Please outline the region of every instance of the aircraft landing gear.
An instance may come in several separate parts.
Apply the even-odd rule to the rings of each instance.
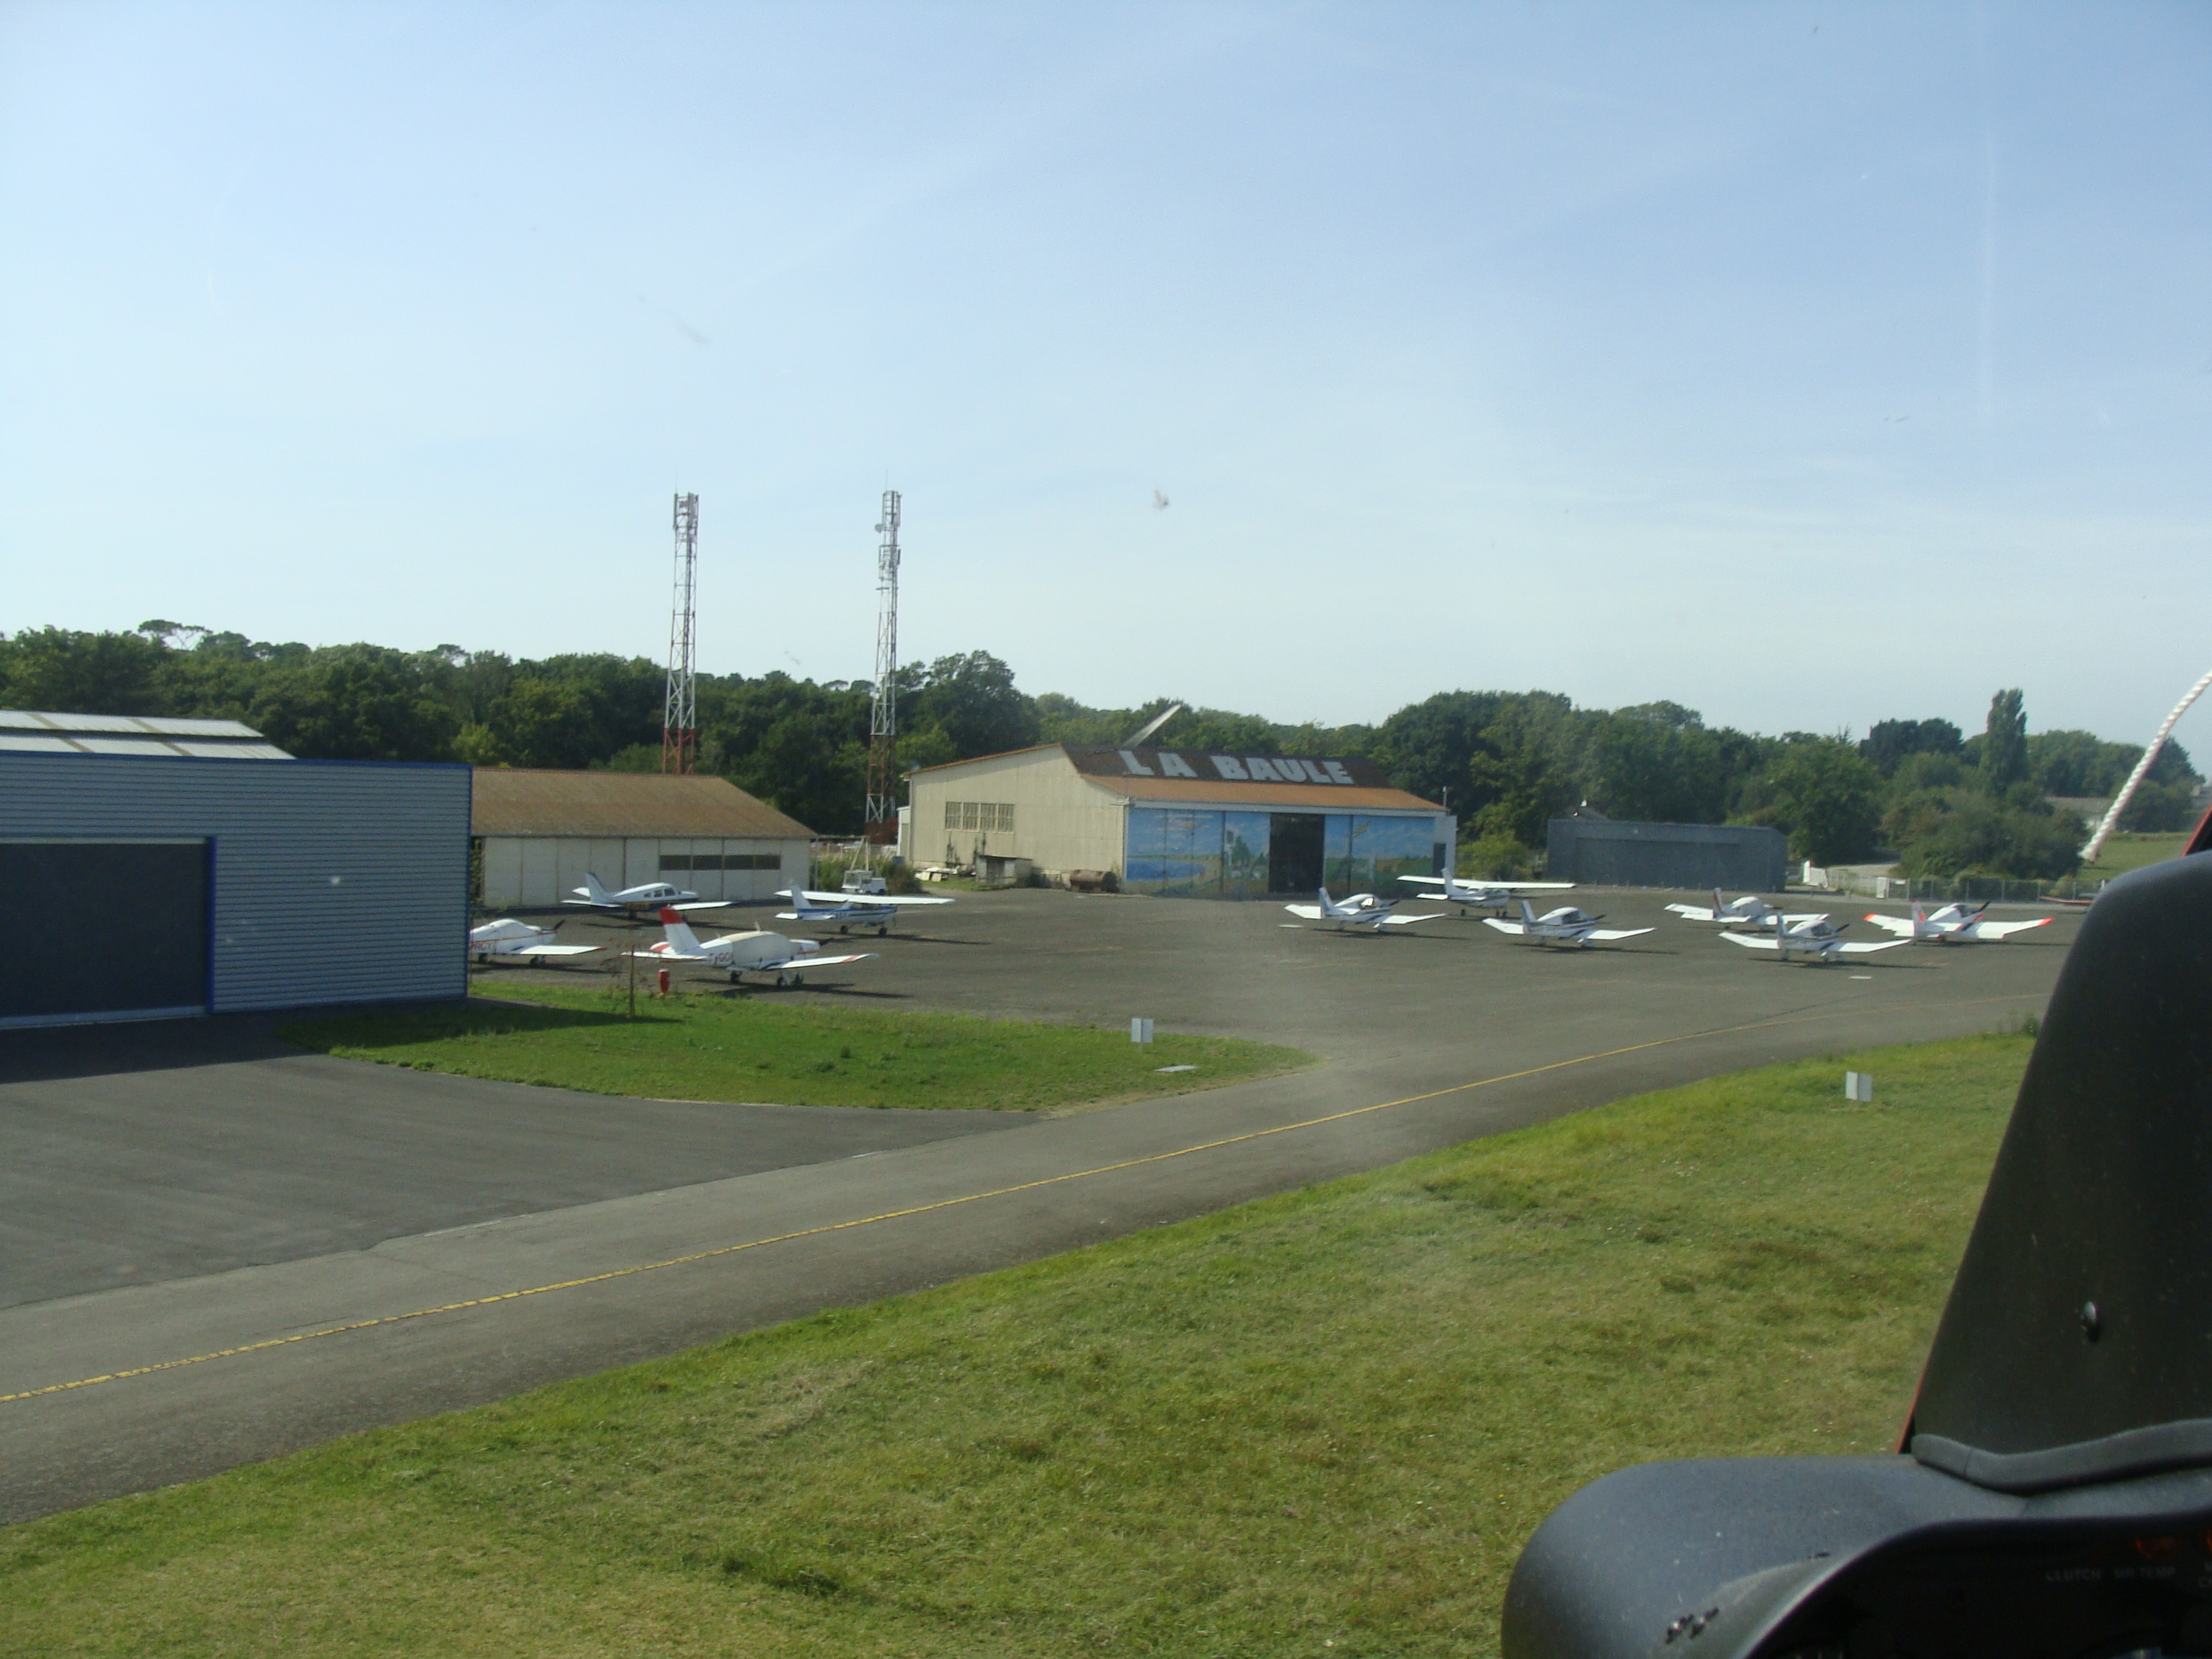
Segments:
[[[887,937],[888,933],[888,924],[878,926],[878,931],[879,938]]]

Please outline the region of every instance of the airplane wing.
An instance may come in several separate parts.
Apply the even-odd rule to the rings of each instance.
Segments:
[[[1426,886],[1443,886],[1448,878],[1432,876],[1401,874],[1396,879],[1406,883]]]
[[[1748,935],[1729,931],[1719,936],[1745,948],[1774,951],[1780,948],[1777,939],[1771,935]]]
[[[1696,921],[1709,922],[1720,919],[1717,912],[1710,908],[1692,906],[1681,903],[1670,903],[1663,908],[1686,919]]]
[[[569,898],[561,901],[564,904],[580,906],[586,908],[597,908],[614,909],[623,908],[614,904],[601,904],[595,901],[583,898]]]
[[[805,890],[802,896],[809,902],[833,905],[887,906],[944,906],[957,902],[953,898],[923,896],[862,895]]]
[[[1793,927],[1822,919],[1828,913],[1796,913],[1784,915],[1783,921],[1784,925]],[[1772,925],[1771,920],[1764,925]]]
[[[1910,917],[1900,917],[1870,912],[1864,918],[1867,921],[1893,933],[1899,934],[1909,939],[1913,932],[1914,923]]]
[[[702,901],[661,905],[658,908],[684,912],[731,908],[735,902],[728,901]]]
[[[621,952],[620,955],[651,962],[708,962],[714,960],[710,956],[700,953],[682,953],[663,949]]]
[[[1503,933],[1516,935],[1522,935],[1526,930],[1522,923],[1501,920],[1497,918],[1485,917],[1483,921],[1486,925]]]
[[[1316,921],[1324,919],[1324,914],[1318,905],[1291,903],[1282,907],[1287,911],[1308,920]]]
[[[572,945],[547,944],[530,946],[509,951],[495,951],[495,954],[529,957],[565,957],[588,953],[600,950],[602,946]]]
[[[1408,915],[1391,915],[1381,918],[1382,924],[1388,926],[1408,925],[1437,918],[1448,913],[1437,912]]]
[[[2046,917],[2033,920],[2012,922],[1975,921],[1963,930],[1967,938],[1985,938],[2001,939],[2011,934],[2049,925],[2052,918]]]
[[[1866,954],[1893,948],[1911,943],[1910,939],[1897,939],[1876,942],[1845,942],[1836,947],[1843,952],[1853,954]]]
[[[773,971],[802,972],[826,967],[848,964],[872,958],[878,954],[873,951],[843,955],[794,957],[775,966]],[[767,965],[752,971],[772,971]]]
[[[1613,941],[1636,937],[1656,930],[1646,927],[1630,930],[1613,930],[1595,929],[1584,936],[1589,939],[1604,941]]]

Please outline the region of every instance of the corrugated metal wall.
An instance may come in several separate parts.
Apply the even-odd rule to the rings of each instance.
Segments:
[[[471,775],[466,766],[29,755],[0,753],[0,836],[207,836],[216,842],[211,1006],[216,1012],[403,999],[459,997],[465,994]],[[128,934],[129,915],[104,914],[97,892],[85,902],[88,949],[105,933]]]
[[[741,902],[766,900],[807,867],[810,847],[803,839],[521,837],[483,836],[483,902],[491,908],[549,908],[562,904],[580,890],[588,872],[611,891],[665,881],[706,897]],[[720,861],[732,855],[780,860],[775,869],[696,868],[692,861],[706,856]],[[672,868],[665,861],[673,855],[684,862]]]
[[[1745,892],[1780,892],[1786,884],[1787,842],[1781,832],[1767,827],[1691,824],[1569,818],[1549,822],[1546,877],[1588,885],[1668,887],[1705,890],[1718,886]]]

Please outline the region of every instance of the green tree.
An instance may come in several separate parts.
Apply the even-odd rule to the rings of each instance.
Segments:
[[[318,653],[306,665],[276,666],[260,683],[246,718],[276,744],[303,758],[368,760],[432,761],[453,758],[460,723],[450,705],[428,694],[418,666],[406,654],[363,644]]]
[[[137,633],[83,633],[49,627],[22,632],[0,643],[0,705],[27,710],[119,715],[160,715],[173,713],[163,691],[161,670],[170,650],[160,639]]]
[[[1962,735],[1958,726],[1945,719],[1933,718],[1921,720],[1889,720],[1877,722],[1858,745],[1861,751],[1887,778],[1909,757],[1923,754],[1956,757],[1961,750]]]
[[[2027,779],[2029,774],[2027,730],[2023,694],[2019,689],[1999,690],[1992,698],[1978,761],[1984,789],[1991,793],[1999,793]]]
[[[1793,855],[1822,864],[1867,858],[1875,851],[1881,780],[1874,765],[1851,744],[1834,738],[1794,734],[1765,775],[1771,823],[1786,832]]]
[[[1719,742],[1697,714],[1670,702],[1640,706],[1589,715],[1586,750],[1585,796],[1612,817],[1683,823],[1717,823],[1725,812],[1729,780],[1722,764]]]
[[[2075,870],[2086,831],[2079,818],[2015,804],[1978,792],[1958,790],[1919,795],[1892,809],[1902,841],[1909,841],[1899,866],[1906,874],[1944,877],[1981,873],[2023,879],[2057,879]]]
[[[1006,664],[984,651],[945,656],[904,672],[900,699],[902,719],[910,718],[915,726],[936,726],[951,743],[961,759],[1030,747],[1040,740],[1040,724],[1036,708],[1015,685],[1012,671]]]

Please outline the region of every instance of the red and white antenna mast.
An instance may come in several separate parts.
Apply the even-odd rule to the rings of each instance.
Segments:
[[[696,770],[697,738],[696,681],[696,585],[698,525],[698,495],[680,493],[673,498],[674,574],[671,633],[664,711],[664,733],[660,770],[665,774],[690,774]]]
[[[871,738],[864,815],[864,836],[878,846],[896,841],[897,831],[896,750],[897,647],[896,625],[901,498],[898,492],[886,489],[882,497],[878,561],[879,605],[876,672],[871,713]]]

